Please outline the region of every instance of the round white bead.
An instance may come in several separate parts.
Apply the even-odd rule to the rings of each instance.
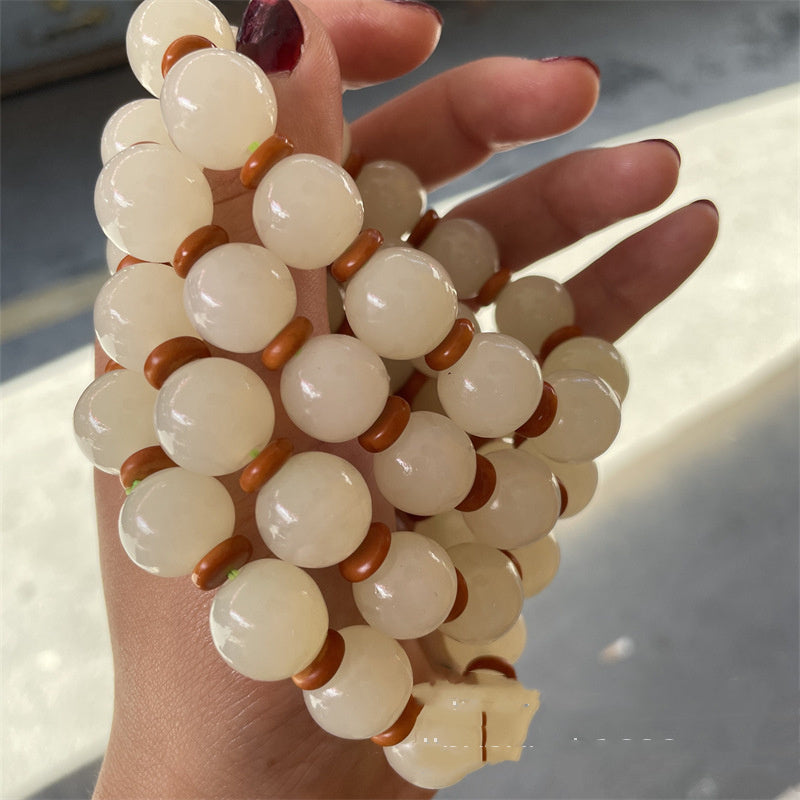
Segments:
[[[269,442],[273,430],[275,414],[269,390],[257,374],[242,364],[223,358],[204,358],[189,363],[175,371],[164,383],[157,397],[154,415],[155,425],[161,446],[180,467],[205,475],[223,475],[242,468]]]
[[[159,101],[152,98],[131,101],[117,109],[107,122],[101,136],[101,158],[103,164],[107,163],[113,156],[130,146],[142,142],[152,142],[163,145],[172,146],[172,142],[162,120]]]
[[[528,419],[537,407],[542,393],[542,378],[538,364],[528,348],[512,337],[496,333],[481,333],[474,336],[466,352],[452,367],[439,373],[437,384],[439,397],[448,416],[458,425],[470,434],[487,438],[499,437],[511,433]]]
[[[381,160],[365,163],[356,180],[365,207],[364,228],[376,228],[388,239],[401,237],[412,229],[419,220],[426,203],[426,193],[419,179],[413,171],[401,163],[387,160]]]
[[[334,676],[322,688],[303,692],[305,702],[310,714],[320,727],[338,737],[349,739],[365,739],[380,733],[393,724],[404,708],[411,694],[412,682],[411,665],[405,652],[397,642],[379,631],[364,625],[356,625],[339,630],[345,642],[344,658]]]
[[[428,255],[407,247],[391,247],[380,249],[351,279],[345,292],[345,309],[348,321],[355,334],[381,356],[394,359],[411,359],[421,356],[435,348],[450,330],[456,318],[457,298],[453,285],[444,269]]]
[[[456,510],[452,510],[420,520],[415,524],[415,531],[437,542],[446,549],[463,542],[474,541],[474,535],[464,521],[462,513]]]
[[[394,444],[374,457],[374,472],[377,485],[384,497],[397,508],[412,514],[428,516],[451,510],[462,501],[472,487],[476,469],[474,450],[468,436],[448,418],[431,412],[411,412],[408,425]]]
[[[353,584],[353,595],[358,608],[367,623],[396,639],[414,639],[426,635],[436,629],[449,614],[455,600],[457,587],[455,571],[450,558],[442,546],[419,533],[393,532],[390,547],[385,559],[376,572],[367,579]]]
[[[618,350],[610,343],[599,338],[582,336],[569,339],[553,349],[544,362],[542,370],[545,375],[567,369],[583,370],[601,378],[615,391],[621,403],[625,398],[629,383],[628,373],[623,359]]]
[[[183,283],[171,267],[161,264],[144,262],[131,265],[111,276],[101,288],[94,305],[94,327],[99,344],[108,356],[127,368],[141,372],[148,356],[154,347],[171,338],[181,336],[195,336],[195,330],[184,312],[182,299]]]
[[[382,361],[370,348],[351,336],[328,334],[311,339],[284,367],[280,386],[281,398],[285,409],[291,420],[305,433],[326,442],[342,442],[360,435],[374,422],[384,408],[388,395],[389,379]]]
[[[344,459],[324,452],[306,452],[291,457],[259,491],[255,511],[256,522],[262,539],[277,557],[303,567],[312,568],[325,567],[337,563],[352,553],[365,537],[371,521],[372,507],[369,489],[359,471]]]
[[[551,583],[557,572],[560,564],[560,548],[554,536],[550,534],[530,544],[512,551],[520,566],[522,573],[522,585],[524,596],[527,598],[539,593]]]
[[[271,558],[252,561],[241,568],[235,578],[226,582],[216,593],[210,612],[210,624],[213,641],[220,654],[233,669],[254,680],[270,681],[285,679],[308,666],[322,647],[328,631],[328,612],[322,595],[313,579],[299,568],[286,562]]]
[[[437,388],[437,381],[434,379],[428,379],[414,397],[411,403],[411,407],[413,411],[428,411],[447,416],[446,412],[440,400]]]
[[[328,265],[348,247],[361,229],[363,220],[363,205],[354,180],[340,166],[320,156],[301,154],[287,157],[271,168],[258,185],[253,200],[253,222],[262,243],[288,265],[298,269],[315,269]]]
[[[153,95],[158,96],[163,84],[161,65],[164,53],[169,45],[177,38],[190,34],[203,36],[219,47],[235,50],[235,39],[230,26],[222,13],[208,0],[146,0],[136,8],[129,22],[126,37],[127,54],[132,71],[141,84]]]
[[[106,236],[120,248],[144,261],[165,262],[172,260],[179,245],[189,234],[212,221],[213,201],[211,190],[202,172],[191,160],[171,146],[145,143],[124,150],[111,159],[103,168],[95,186],[94,205],[98,221]]]
[[[150,573],[165,577],[177,577],[190,574],[196,565],[209,550],[233,534],[235,522],[234,504],[226,489],[217,479],[189,472],[179,467],[159,471],[145,478],[125,500],[119,515],[119,535],[124,549],[133,562]]]
[[[395,394],[400,390],[412,375],[415,368],[411,361],[407,361],[390,359],[383,359],[386,368],[390,378],[390,393]]]
[[[220,170],[239,168],[246,162],[255,148],[274,133],[277,119],[277,103],[272,85],[260,67],[249,58],[234,51],[219,49],[205,49],[184,56],[172,67],[167,75],[160,95],[161,113],[168,133],[177,148],[205,168]]]
[[[115,245],[111,240],[107,240],[105,252],[108,270],[111,275],[115,274],[121,260],[128,254]]]
[[[201,337],[217,347],[236,353],[248,353],[260,350],[293,318],[296,307],[296,292],[293,279],[287,267],[269,251],[257,245],[242,243],[229,243],[214,248],[195,262],[186,278],[183,291],[183,300],[186,313]]]
[[[468,643],[460,642],[440,632],[426,640],[425,645],[426,651],[432,649],[433,655],[438,662],[448,665],[454,670],[461,673],[474,658],[490,655],[499,657],[512,664],[516,663],[524,651],[527,637],[526,626],[524,616],[520,615],[510,630],[494,641],[486,643]]]
[[[153,410],[157,395],[156,391],[139,372],[117,369],[96,378],[81,395],[74,410],[73,425],[77,442],[84,455],[100,470],[116,474],[125,459],[137,450],[159,444],[153,425]]]

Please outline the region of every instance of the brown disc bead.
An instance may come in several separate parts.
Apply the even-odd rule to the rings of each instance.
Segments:
[[[364,539],[355,551],[339,563],[339,570],[342,576],[351,583],[361,582],[374,574],[386,558],[391,542],[391,532],[387,525],[379,522],[372,522]]]
[[[563,515],[567,507],[568,503],[568,493],[566,488],[562,481],[556,477],[556,481],[560,492],[561,501],[561,505],[559,513],[559,516]]]
[[[343,163],[343,168],[354,180],[358,177],[365,162],[364,156],[352,149]]]
[[[546,338],[541,347],[539,355],[539,360],[542,364],[549,354],[559,345],[569,340],[583,335],[582,329],[576,325],[570,325],[555,330]]]
[[[140,481],[152,474],[163,469],[171,468],[178,466],[164,451],[159,445],[154,445],[139,450],[132,454],[121,464],[119,476],[124,488],[130,489],[136,481]]]
[[[448,622],[452,621],[462,614],[466,607],[469,595],[467,583],[461,572],[456,567],[455,571],[457,583],[457,587],[456,596],[452,607],[444,622]]]
[[[512,563],[521,580],[523,575],[521,564],[511,550],[503,549],[499,551],[504,554]]]
[[[432,209],[428,209],[421,217],[412,230],[408,237],[406,244],[411,247],[419,247],[432,232],[438,223],[440,218],[436,211]]]
[[[167,73],[178,60],[191,53],[199,50],[216,47],[213,42],[205,37],[194,34],[182,36],[172,42],[166,49],[162,58],[161,67],[162,77],[166,77]]]
[[[268,445],[243,469],[239,479],[239,485],[244,492],[251,493],[259,490],[265,483],[271,479],[286,462],[293,452],[293,446],[288,439],[276,439]]]
[[[517,429],[517,433],[526,438],[534,438],[545,432],[550,426],[555,418],[558,405],[557,397],[553,386],[544,380],[542,395],[539,403],[530,418]]]
[[[342,662],[345,651],[345,641],[339,632],[329,628],[326,638],[319,652],[312,662],[302,670],[292,676],[293,681],[301,690],[312,691],[322,687],[334,676]]]
[[[288,323],[267,345],[262,352],[261,359],[264,366],[271,370],[277,370],[283,367],[301,348],[310,337],[313,330],[311,321],[303,316],[298,316]]]
[[[180,278],[185,278],[196,261],[211,250],[229,242],[229,237],[226,231],[219,226],[211,224],[197,229],[187,236],[178,247],[172,261],[173,268]]]
[[[403,398],[396,395],[390,395],[387,399],[384,409],[373,424],[363,433],[358,437],[358,441],[362,448],[371,453],[378,453],[384,451],[396,441],[405,429],[410,419],[411,410],[408,402]]]
[[[354,240],[341,255],[337,257],[331,265],[331,274],[338,282],[343,283],[351,278],[374,254],[384,241],[382,234],[377,229],[367,228],[360,232]]]
[[[144,375],[147,380],[154,388],[159,389],[171,374],[184,365],[198,359],[210,357],[211,353],[207,344],[199,338],[188,336],[180,336],[165,341],[155,347],[147,357],[144,367]]]
[[[482,655],[474,658],[467,664],[462,673],[466,675],[476,670],[490,670],[501,674],[510,679],[516,680],[517,676],[514,667],[507,661],[499,656],[491,655]]]
[[[422,388],[428,379],[426,375],[420,371],[415,369],[403,385],[396,394],[406,400],[407,402],[412,403],[414,399]]]
[[[247,537],[237,534],[221,542],[213,548],[198,562],[192,573],[192,580],[196,587],[202,590],[210,590],[221,586],[226,580],[231,570],[239,569],[248,563],[252,555],[253,549],[252,544]]]
[[[425,362],[431,369],[439,371],[446,370],[458,361],[463,355],[471,344],[474,334],[474,324],[467,318],[457,318],[450,331],[436,348],[425,355]]]
[[[383,747],[393,746],[401,742],[410,734],[419,715],[423,707],[421,702],[411,695],[404,709],[392,725],[384,731],[371,737],[371,741]]]
[[[494,302],[499,294],[509,281],[511,277],[511,270],[507,268],[501,268],[487,279],[479,291],[476,297],[476,301],[479,306],[487,306]]]
[[[259,145],[242,167],[240,171],[240,182],[245,189],[254,189],[269,170],[282,159],[292,154],[294,150],[294,144],[286,137],[275,133]]]
[[[125,255],[120,261],[115,271],[117,272],[128,266],[138,263],[143,263],[143,260],[131,255]]]
[[[475,511],[487,503],[493,494],[496,484],[496,471],[492,463],[483,455],[476,453],[476,473],[472,487],[464,499],[456,506],[456,510],[463,512]]]
[[[481,759],[484,763],[488,761],[487,741],[488,737],[487,728],[487,724],[488,720],[486,711],[481,711]]]
[[[103,370],[104,374],[112,371],[125,368],[123,366],[112,359],[109,359],[106,364]]]

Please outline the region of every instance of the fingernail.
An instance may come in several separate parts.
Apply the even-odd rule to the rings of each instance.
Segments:
[[[291,72],[299,61],[304,41],[303,25],[289,0],[250,0],[238,31],[236,50],[256,62],[265,73]]]
[[[656,138],[644,140],[642,143],[657,143],[665,145],[671,149],[677,157],[680,166],[681,160],[681,156],[679,151],[677,147],[671,141],[664,139]]]
[[[712,209],[715,214],[719,219],[719,212],[717,206],[710,200],[705,198],[693,202],[692,205],[704,205]]]
[[[582,62],[590,67],[594,71],[598,78],[600,77],[601,73],[597,64],[587,57],[577,56],[558,56],[554,57],[548,57],[539,60],[546,63],[560,61],[577,61]]]
[[[437,19],[440,25],[442,24],[443,20],[441,13],[434,7],[420,0],[388,0],[391,2],[404,5],[414,6],[424,10],[434,15]]]

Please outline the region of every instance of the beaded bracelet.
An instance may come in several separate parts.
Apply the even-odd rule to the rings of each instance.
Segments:
[[[558,518],[575,514],[589,502],[598,480],[594,461],[616,436],[628,376],[616,348],[575,328],[573,304],[563,286],[540,276],[511,281],[489,232],[478,223],[425,212],[425,192],[414,172],[394,161],[367,162],[348,151],[342,166],[315,155],[295,153],[292,142],[275,133],[278,111],[270,80],[254,62],[237,51],[231,27],[208,0],[183,1],[180,14],[169,0],[145,0],[134,13],[127,34],[129,61],[139,81],[159,99],[133,101],[112,115],[100,143],[104,165],[95,190],[95,212],[107,238],[110,276],[95,304],[95,330],[110,365],[79,398],[73,422],[80,447],[98,469],[119,474],[128,494],[119,515],[120,542],[135,564],[157,576],[190,576],[200,590],[216,590],[209,619],[214,644],[229,666],[254,680],[294,680],[314,721],[336,737],[374,740],[403,778],[428,789],[451,785],[485,763],[518,758],[539,696],[518,684],[512,665],[524,649],[523,599],[546,587],[558,567],[559,549],[551,532]],[[413,530],[392,530],[374,519],[367,482],[350,462],[326,451],[295,452],[287,439],[272,439],[275,417],[272,395],[257,372],[212,348],[234,354],[259,353],[265,371],[279,371],[281,404],[298,429],[323,443],[358,442],[372,457],[376,486]],[[243,190],[252,191],[252,217],[261,245],[235,242],[212,221],[213,199],[202,169],[239,170]],[[337,565],[366,624],[330,629],[325,601],[306,569]],[[289,270],[328,270],[330,332],[314,332],[309,320],[296,314],[297,292]],[[273,557],[252,560],[252,542],[234,532],[234,501],[217,477],[238,472],[241,492],[256,493],[255,522]],[[413,684],[409,660],[398,641],[432,635],[428,647],[434,658],[466,675],[464,683]],[[471,308],[494,304],[498,332],[481,332]]]

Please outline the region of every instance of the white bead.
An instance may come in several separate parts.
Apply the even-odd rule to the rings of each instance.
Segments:
[[[165,79],[160,97],[161,111],[166,128],[176,147],[203,167],[218,170],[240,168],[248,159],[255,148],[274,133],[277,119],[277,103],[272,85],[260,67],[248,57],[233,51],[220,49],[205,49],[184,56],[170,70]]]
[[[305,568],[327,567],[340,561],[353,552],[364,538],[371,522],[372,506],[368,487],[358,470],[343,458],[322,452],[306,452],[291,457],[259,491],[255,511],[256,522],[262,539],[277,557]]]
[[[463,542],[474,541],[474,536],[464,521],[462,513],[456,510],[452,510],[420,520],[416,523],[415,531],[437,542],[446,549]]]
[[[101,158],[103,164],[107,163],[113,156],[130,146],[142,142],[151,142],[172,147],[171,140],[162,120],[159,101],[152,98],[131,101],[117,109],[107,122],[101,136]]]
[[[289,269],[271,252],[257,245],[242,243],[229,243],[214,248],[196,261],[186,278],[183,291],[183,300],[186,313],[201,337],[217,347],[236,353],[248,353],[260,350],[293,318],[296,307],[296,290]]]
[[[457,545],[447,550],[455,566],[462,574],[468,586],[468,602],[462,614],[455,619],[440,626],[442,633],[463,642],[487,642],[496,640],[512,627],[522,611],[523,595],[520,577],[510,559],[498,550],[485,544],[468,542]]]
[[[467,219],[449,218],[440,220],[420,248],[434,257],[447,271],[456,289],[459,298],[470,298],[476,296],[485,282],[499,267],[499,252],[493,237],[482,225]]]
[[[557,572],[560,564],[560,548],[554,536],[551,533],[537,541],[512,551],[520,566],[522,573],[522,584],[524,596],[527,598],[539,593],[551,583]]]
[[[407,655],[398,643],[381,632],[364,625],[356,625],[339,630],[345,642],[344,658],[334,676],[322,688],[303,692],[305,702],[310,714],[320,727],[338,737],[349,739],[365,739],[382,732],[392,725],[403,710],[410,696],[412,685],[412,671]]]
[[[138,450],[158,444],[158,440],[152,423],[153,413],[157,392],[139,372],[117,369],[96,378],[81,395],[74,410],[73,425],[77,442],[84,455],[100,470],[116,474],[125,459]]]
[[[399,531],[392,534],[391,545],[385,559],[376,572],[367,579],[353,584],[353,595],[358,608],[367,623],[396,639],[414,639],[424,636],[438,628],[451,611],[455,600],[457,587],[455,571],[450,558],[444,548],[436,542],[417,533]]]
[[[457,297],[453,285],[444,269],[428,255],[407,247],[381,248],[351,279],[345,292],[345,309],[348,321],[355,334],[381,356],[394,359],[411,359],[421,356],[435,348],[450,330],[456,317]]]
[[[168,265],[145,262],[131,265],[111,276],[101,288],[94,305],[94,327],[99,344],[108,356],[127,368],[141,372],[152,349],[168,339],[180,336],[196,336],[195,331],[184,311],[182,302],[183,282]]]
[[[535,439],[535,447],[548,457],[557,461],[583,462],[592,460],[602,454],[611,445],[619,430],[621,420],[619,399],[614,391],[600,378],[580,370],[565,370],[549,374],[548,381],[555,390],[558,402],[556,416],[549,428]]]
[[[574,307],[569,293],[561,284],[542,276],[527,276],[507,284],[496,299],[495,316],[497,329],[518,339],[526,345],[534,354],[538,354],[545,339],[556,330],[574,323],[575,316]]]
[[[179,245],[189,234],[211,222],[213,211],[213,200],[210,188],[200,169],[188,158],[171,146],[144,143],[124,150],[111,159],[103,168],[95,186],[94,203],[97,219],[106,236],[123,250],[145,261],[164,262],[172,260]]]
[[[356,180],[365,207],[364,228],[376,228],[387,238],[399,238],[411,231],[418,221],[425,207],[427,195],[419,179],[414,172],[402,163],[386,160],[365,163]]]
[[[474,331],[476,334],[481,332],[480,324],[474,312],[466,305],[462,302],[458,303],[457,317],[468,319],[473,325]]]
[[[132,71],[142,85],[155,96],[159,95],[163,82],[161,67],[164,52],[174,40],[184,35],[201,35],[217,46],[231,50],[235,50],[235,39],[230,26],[222,13],[206,0],[146,0],[136,8],[129,22],[126,37],[127,54]]]
[[[121,260],[128,254],[115,245],[111,240],[107,240],[105,253],[108,270],[111,275],[115,274]]]
[[[300,568],[277,559],[270,558],[253,561],[241,568],[235,578],[226,582],[216,593],[210,612],[211,635],[218,652],[233,669],[254,680],[269,681],[285,679],[307,667],[319,652],[327,636],[328,614],[324,600],[314,580]]]
[[[395,394],[402,388],[414,372],[414,364],[410,361],[387,359],[383,359],[386,368],[390,378],[390,393]]]
[[[280,386],[281,398],[285,409],[291,420],[304,432],[322,441],[331,442],[347,441],[363,433],[377,418],[383,409],[388,396],[389,378],[381,359],[363,343],[351,336],[328,334],[311,339],[284,367]]]
[[[532,415],[541,397],[543,384],[539,366],[529,349],[512,337],[496,333],[481,333],[474,336],[466,352],[452,367],[439,373],[437,384],[439,397],[448,416],[458,425],[470,434],[487,438],[499,437],[511,433]]]
[[[262,243],[289,266],[298,269],[315,269],[328,265],[348,247],[361,229],[363,218],[363,205],[354,180],[340,166],[320,156],[301,154],[287,157],[271,168],[258,185],[253,200],[253,222]]]
[[[412,411],[428,411],[447,416],[446,412],[440,400],[437,388],[437,381],[434,379],[429,379],[423,385],[413,398],[411,405]]]
[[[585,508],[592,498],[596,490],[598,482],[598,472],[596,464],[592,461],[571,463],[567,462],[558,462],[548,458],[536,448],[537,438],[524,440],[519,449],[530,452],[538,457],[549,467],[556,477],[564,486],[567,493],[567,505],[561,515],[561,519],[573,516]]]
[[[269,391],[260,377],[245,365],[223,358],[204,358],[189,363],[175,371],[163,384],[156,401],[154,420],[161,446],[180,467],[206,475],[223,475],[242,468],[269,442],[274,426],[274,407]]]
[[[143,479],[126,499],[119,516],[119,533],[122,545],[131,560],[146,571],[164,577],[177,577],[190,574],[199,561],[215,546],[232,535],[235,523],[234,504],[226,489],[217,479],[189,472],[179,467],[159,471]]]
[[[544,362],[542,369],[545,375],[550,373],[567,369],[576,369],[586,371],[603,379],[617,394],[621,403],[626,398],[629,382],[628,373],[623,359],[618,350],[610,343],[599,338],[582,336],[569,339],[553,349]]]
[[[464,513],[464,521],[472,531],[477,541],[502,549],[520,547],[543,537],[556,525],[560,511],[561,495],[553,473],[540,459],[526,451],[507,449],[490,453],[487,458],[495,468],[497,481],[494,491],[488,502],[478,510]]]
[[[451,510],[462,501],[472,487],[476,469],[474,450],[468,436],[448,418],[431,412],[412,412],[408,425],[394,444],[374,457],[374,472],[377,485],[384,497],[397,508],[412,514],[428,516]]]

